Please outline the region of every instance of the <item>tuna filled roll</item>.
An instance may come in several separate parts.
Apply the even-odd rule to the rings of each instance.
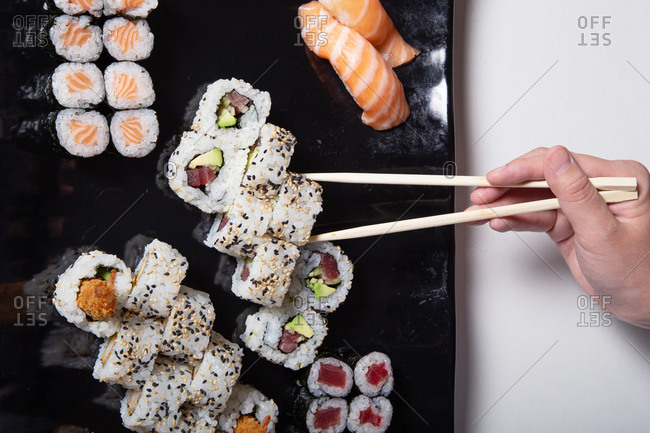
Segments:
[[[104,0],[104,15],[109,16],[117,14],[140,18],[146,18],[150,12],[158,6],[158,0]]]
[[[154,36],[148,24],[145,20],[131,20],[120,17],[107,20],[104,24],[103,29],[103,43],[110,55],[117,60],[122,61],[137,61],[145,59],[149,57],[152,51],[154,42]]]
[[[94,107],[104,100],[105,94],[104,81],[102,72],[94,64],[88,63],[82,63],[70,62],[59,65],[55,70],[51,78],[52,92],[57,102],[61,105],[68,108],[85,108]]]
[[[162,338],[163,325],[162,320],[144,318],[138,315],[129,315],[124,319],[118,332],[103,343],[100,347],[99,354],[93,369],[93,377],[99,381],[117,384],[129,389],[140,389],[149,377],[154,366]]]
[[[262,128],[260,137],[250,150],[247,167],[242,182],[242,187],[253,189],[261,196],[269,200],[274,199],[278,194],[286,176],[286,170],[292,157],[297,140],[291,132],[271,124],[266,124]]]
[[[290,306],[285,307],[263,307],[256,313],[248,316],[244,333],[240,337],[246,346],[268,360],[294,370],[302,368],[312,363],[316,357],[318,348],[327,334],[327,329],[325,321],[316,311],[310,309],[300,312]]]
[[[393,372],[390,359],[386,354],[379,352],[372,352],[361,358],[356,364],[354,370],[354,377],[355,383],[361,392],[369,397],[373,397],[379,395],[387,396],[391,393],[394,383]]]
[[[228,211],[215,219],[214,223],[208,234],[204,243],[208,246],[215,248],[221,252],[236,257],[247,257],[252,258],[259,247],[270,239],[265,234],[271,220],[272,210],[272,203],[261,198],[254,191],[243,188],[239,188],[234,202]]]
[[[300,296],[302,304],[324,312],[333,312],[344,302],[352,285],[353,273],[353,264],[340,248],[328,242],[308,244],[302,249],[294,277],[297,281],[289,291],[300,290],[297,294],[291,292],[291,296]]]
[[[299,252],[297,246],[275,239],[271,239],[259,246],[253,258],[237,258],[237,267],[232,277],[232,293],[241,298],[262,305],[270,306],[282,304],[290,284],[291,275],[295,267]]]
[[[174,303],[174,299],[178,293],[188,268],[188,262],[179,252],[170,245],[156,239],[145,247],[143,256],[134,272],[133,289],[126,303],[126,308],[133,312],[146,316],[168,317]]]
[[[322,210],[322,187],[317,183],[297,174],[289,172],[275,203],[272,220],[269,226],[269,235],[300,246],[307,243],[318,215]]]
[[[232,205],[238,193],[238,187],[241,181],[247,162],[247,151],[243,149],[236,149],[229,145],[223,145],[217,140],[209,136],[189,131],[184,133],[177,148],[172,153],[167,164],[168,170],[169,185],[176,195],[189,204],[197,207],[205,213],[215,213],[226,212]]]
[[[224,144],[229,143],[240,148],[249,149],[257,139],[270,111],[271,101],[269,94],[255,89],[248,83],[235,79],[219,80],[211,84],[201,100],[192,125],[192,129],[200,134],[206,134],[217,138]]]
[[[305,422],[307,429],[310,433],[342,433],[346,427],[348,416],[348,404],[343,398],[335,398],[324,397],[312,400],[307,409],[305,417]]]
[[[59,277],[54,294],[53,303],[59,313],[71,323],[85,331],[91,332],[100,337],[107,337],[113,335],[120,329],[123,313],[123,308],[131,290],[131,270],[116,256],[97,251],[93,251],[82,255]]]
[[[386,431],[390,425],[392,417],[393,409],[389,400],[384,397],[377,397],[372,399],[364,395],[361,395],[354,398],[351,402],[347,421],[347,427],[349,431],[359,433],[382,433]]]
[[[163,423],[171,416],[178,413],[181,406],[188,396],[188,390],[191,377],[191,370],[189,366],[164,357],[158,357],[150,374],[139,389],[129,389],[122,400],[120,411],[124,426],[134,429],[153,427],[155,423]]]
[[[181,359],[201,359],[209,343],[211,331],[215,318],[215,312],[214,307],[207,293],[182,286],[178,295],[174,298],[172,309],[165,322],[160,350],[160,354]]]
[[[225,433],[252,432],[256,432],[275,433],[275,425],[278,421],[278,407],[275,402],[251,386],[238,383],[235,386],[232,394],[223,412],[219,417],[219,430]]]
[[[104,0],[46,0],[46,6],[48,10],[56,12],[58,11],[68,15],[75,15],[88,13],[96,17],[101,17],[104,4]]]
[[[198,408],[202,418],[209,418],[216,426],[218,414],[223,411],[226,404],[240,375],[243,352],[239,346],[229,341],[219,334],[213,331],[211,337],[210,343],[202,359],[195,366],[189,390],[190,394],[188,402]]]
[[[141,66],[132,62],[125,61],[113,63],[107,67],[104,73],[107,100],[110,106],[116,109],[132,109],[145,108],[151,106],[155,99],[155,94],[151,77],[147,71]]]
[[[110,139],[109,129],[107,121],[105,117],[96,111],[86,111],[78,109],[66,109],[57,113],[55,119],[55,128],[57,143],[70,154],[74,156],[83,157],[92,157],[101,154],[108,146]]]
[[[141,109],[137,110],[130,110],[118,111],[111,117],[110,130],[112,141],[117,151],[123,156],[130,157],[140,158],[149,154],[156,147],[159,131],[159,125],[155,110],[149,109]]]
[[[101,28],[91,24],[92,18],[85,15],[77,17],[68,15],[60,15],[53,20],[48,32],[49,38],[56,54],[62,57],[68,61],[77,62],[93,62],[99,58],[103,48]]]
[[[309,391],[316,397],[324,396],[343,397],[347,397],[351,390],[354,383],[354,376],[352,368],[344,362],[338,359],[330,357],[321,358],[314,362],[310,368],[307,382]]]

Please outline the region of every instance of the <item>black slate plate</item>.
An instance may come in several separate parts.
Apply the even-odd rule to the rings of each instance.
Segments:
[[[358,109],[327,63],[310,55],[302,45],[294,21],[298,1],[182,2],[163,1],[149,19],[156,38],[153,56],[143,64],[152,74],[157,94],[156,108],[161,124],[161,143],[153,154],[139,161],[106,154],[90,160],[66,160],[45,152],[29,152],[15,147],[10,127],[20,119],[50,108],[18,106],[12,98],[18,85],[36,70],[52,65],[37,48],[15,48],[21,23],[41,14],[34,1],[3,2],[0,92],[2,107],[2,218],[0,292],[0,432],[49,432],[64,424],[83,426],[97,433],[123,431],[118,414],[96,399],[103,394],[115,404],[114,395],[94,379],[84,362],[92,362],[92,354],[73,355],[87,343],[54,333],[61,326],[56,317],[42,316],[35,307],[43,300],[22,293],[22,283],[58,259],[67,247],[95,244],[101,249],[124,257],[124,243],[139,232],[171,243],[189,258],[190,270],[184,284],[209,292],[218,312],[215,329],[231,339],[238,314],[251,305],[237,299],[213,280],[224,257],[193,239],[192,231],[202,220],[201,214],[164,195],[155,183],[157,160],[164,143],[181,130],[186,106],[201,85],[222,78],[239,77],[270,93],[274,102],[269,121],[291,130],[300,140],[290,168],[294,171],[368,171],[441,173],[446,162],[453,161],[453,122],[450,105],[448,127],[428,111],[429,91],[446,76],[450,88],[452,0],[387,0],[383,2],[405,39],[424,51],[412,64],[397,68],[413,112],[406,124],[387,132],[377,132],[361,124]],[[391,431],[453,431],[454,327],[453,278],[453,229],[449,227],[340,242],[341,246],[355,263],[354,287],[344,306],[327,317],[330,331],[324,347],[345,348],[362,353],[380,349],[392,357],[397,382],[391,398],[395,410]],[[319,217],[316,232],[365,224],[453,211],[452,190],[437,188],[324,184],[325,211]],[[277,431],[293,431],[292,400],[298,374],[261,360],[247,349],[242,380],[256,386],[279,404],[281,415]],[[40,352],[54,341],[70,356],[60,365],[44,366]],[[446,46],[447,54],[444,64],[433,64],[431,53]],[[111,61],[105,52],[97,63],[102,68]]]

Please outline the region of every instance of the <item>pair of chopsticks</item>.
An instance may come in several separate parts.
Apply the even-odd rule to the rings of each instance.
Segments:
[[[542,211],[560,209],[558,198],[541,200],[461,212],[370,225],[310,236],[310,242],[333,241],[408,231],[503,217]],[[531,181],[514,185],[491,185],[484,176],[457,176],[398,174],[364,173],[305,173],[304,176],[315,181],[345,183],[438,186],[501,187],[508,188],[548,188],[547,181]],[[598,177],[589,179],[607,203],[614,203],[638,199],[636,177]]]

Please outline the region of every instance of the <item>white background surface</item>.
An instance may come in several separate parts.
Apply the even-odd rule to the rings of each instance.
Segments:
[[[500,234],[483,227],[458,226],[457,233],[456,295],[457,311],[456,432],[650,432],[650,332],[614,320],[611,326],[578,327],[578,322],[589,323],[591,311],[602,320],[600,309],[577,305],[582,292],[550,241],[542,234]],[[456,0],[454,24],[454,90],[458,173],[480,175],[537,146],[565,145],[571,150],[611,159],[636,159],[650,167],[650,2],[642,0],[620,2],[596,0],[563,1],[501,0]],[[607,28],[579,29],[579,16],[611,16]],[[579,46],[582,31],[589,42],[592,33],[610,33],[611,46]],[[462,210],[468,203],[468,190],[457,190],[457,210]]]

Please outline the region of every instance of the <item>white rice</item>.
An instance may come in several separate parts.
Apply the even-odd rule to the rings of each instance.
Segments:
[[[111,120],[110,129],[112,140],[118,152],[123,156],[140,158],[149,154],[156,147],[159,131],[159,125],[155,110],[150,109],[141,109],[137,110],[129,110],[119,111],[114,114]]]
[[[104,0],[104,15],[109,16],[117,14],[125,15],[133,17],[146,18],[150,12],[158,6],[158,0],[145,0],[141,5],[137,6],[128,7],[129,1],[127,0]]]
[[[86,111],[79,109],[66,109],[58,112],[55,122],[55,128],[60,145],[73,156],[86,157],[92,157],[101,154],[108,146],[110,139],[108,123],[105,117],[96,111]],[[95,133],[95,139],[87,144],[83,141],[89,133]],[[73,133],[73,123],[78,123],[89,127],[78,129]]]
[[[342,433],[345,429],[348,416],[348,404],[343,398],[332,398],[322,397],[324,398],[314,399],[310,404],[306,416],[306,421],[307,428],[310,433]],[[340,422],[339,424],[327,429],[317,429],[314,425],[315,412],[316,413],[318,409],[328,409],[331,408],[336,408],[340,409]]]
[[[310,364],[315,360],[318,348],[322,343],[327,333],[326,321],[315,311],[310,309],[303,311],[298,311],[290,306],[284,307],[262,307],[257,313],[247,316],[245,332],[239,337],[250,350],[254,351],[264,358],[274,363],[282,365],[293,370],[297,370]],[[278,348],[285,324],[294,318],[297,314],[301,314],[314,332],[313,336],[305,341],[300,343],[294,351],[288,354],[281,352]]]
[[[201,359],[209,343],[211,330],[215,319],[215,312],[214,307],[207,293],[182,286],[178,295],[174,298],[172,310],[165,323],[160,353],[164,355],[184,359],[190,358]]]
[[[351,390],[354,383],[353,377],[354,377],[353,371],[351,367],[345,363],[335,358],[325,357],[327,358],[321,358],[315,361],[310,368],[310,369],[307,381],[309,390],[314,396],[319,397],[328,395],[335,397],[347,397]],[[344,387],[342,388],[329,385],[318,380],[320,368],[322,364],[334,365],[343,369],[346,375],[346,382]]]
[[[52,91],[58,103],[67,108],[88,108],[96,105],[103,101],[105,94],[104,81],[102,72],[94,64],[84,63],[70,62],[68,63],[63,63],[57,67],[52,75]],[[71,82],[82,82],[90,88],[76,88]]]
[[[206,92],[201,100],[192,125],[192,129],[200,134],[205,134],[215,137],[224,145],[229,144],[244,149],[250,148],[257,139],[270,111],[271,105],[270,95],[266,92],[255,89],[248,83],[233,78],[229,80],[219,80],[209,85]],[[218,128],[217,123],[217,112],[222,98],[233,89],[240,94],[248,98],[251,102],[249,109],[239,117],[238,125],[227,128]]]
[[[114,334],[120,329],[124,306],[131,289],[131,270],[116,256],[97,251],[92,251],[81,256],[59,277],[54,294],[53,303],[59,313],[69,322],[81,329],[92,333],[99,337],[108,337]],[[77,298],[82,280],[95,277],[99,266],[117,268],[115,283],[115,289],[117,293],[116,312],[114,316],[104,320],[98,321],[89,320],[85,312],[80,309],[77,304]]]
[[[78,17],[67,15],[60,15],[54,19],[53,24],[49,30],[49,37],[57,54],[67,60],[75,62],[93,62],[99,58],[103,49],[101,28],[91,24],[92,20],[91,16],[83,15]],[[90,30],[90,37],[81,44],[84,35],[79,34],[74,40],[79,42],[80,46],[75,43],[68,46],[65,41],[67,33],[75,24],[84,29]],[[76,33],[81,33],[78,29]]]
[[[392,391],[394,384],[393,372],[390,358],[386,354],[379,352],[371,352],[360,359],[355,366],[354,371],[354,375],[355,383],[362,393],[370,397],[374,397],[378,395],[388,396]],[[367,373],[372,366],[378,363],[383,363],[389,375],[376,386],[369,383],[366,378]]]
[[[135,270],[135,275],[133,281],[133,290],[126,303],[126,309],[148,316],[167,317],[172,308],[174,298],[178,293],[188,268],[188,263],[186,258],[170,245],[155,239],[145,247],[144,256]]]
[[[64,14],[73,15],[81,14],[86,12],[96,17],[101,17],[102,13],[103,5],[103,0],[92,0],[88,8],[83,7],[82,5],[70,0],[54,0],[55,6],[61,10]]]
[[[219,417],[219,428],[225,433],[232,433],[237,424],[237,420],[243,415],[252,415],[260,424],[264,424],[266,417],[270,418],[270,422],[267,428],[266,433],[275,433],[275,425],[278,421],[279,410],[275,402],[267,397],[252,386],[239,383],[235,385],[232,395],[228,401],[224,411]]]
[[[354,398],[350,404],[350,408],[347,423],[347,427],[351,432],[362,433],[382,433],[386,431],[390,425],[392,417],[393,409],[389,400],[384,397],[378,397],[371,399],[363,394]],[[375,426],[370,423],[361,424],[359,420],[360,412],[368,408],[371,407],[373,411],[381,416],[381,421],[379,426]]]
[[[151,77],[145,68],[133,62],[125,61],[123,62],[115,62],[108,66],[104,73],[107,100],[110,106],[116,109],[132,109],[145,108],[151,106],[155,100],[155,94]]]
[[[145,59],[149,57],[152,51],[154,42],[154,36],[148,24],[145,20],[129,20],[122,17],[106,20],[103,27],[103,43],[110,55],[117,60],[122,61],[137,61]],[[120,31],[130,30],[128,37],[129,43],[133,45],[132,47],[123,47],[116,38]]]

